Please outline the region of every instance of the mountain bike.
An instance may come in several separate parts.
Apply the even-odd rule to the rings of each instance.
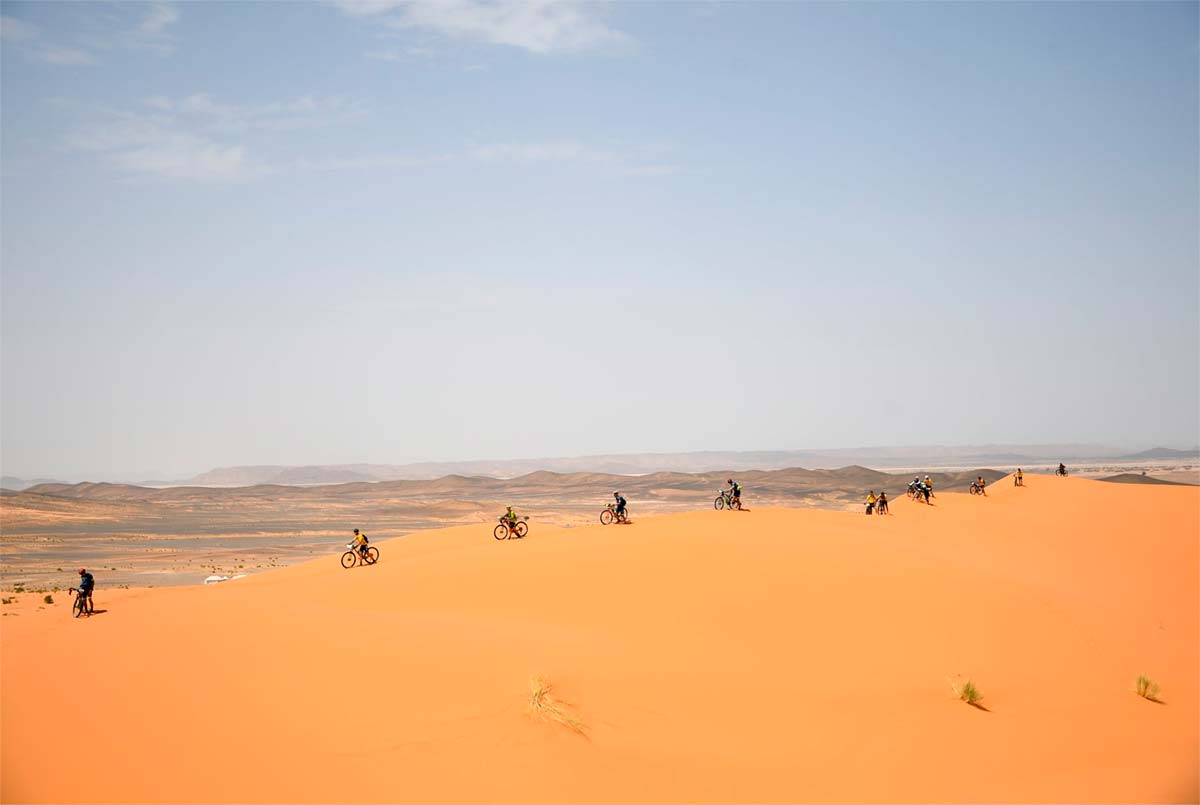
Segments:
[[[348,544],[346,552],[341,555],[341,563],[342,567],[348,569],[353,567],[357,564],[374,565],[378,560],[379,556],[379,552],[377,548],[373,546],[368,547],[365,554],[351,544]]]
[[[1056,475],[1061,477],[1065,477],[1069,474],[1065,467],[1061,467],[1056,470]]]
[[[722,490],[719,495],[714,501],[714,507],[716,510],[729,509],[741,509],[740,499],[735,500],[732,494],[729,490]]]
[[[496,527],[493,532],[495,539],[500,540],[510,539],[514,534],[518,539],[526,536],[528,532],[527,518],[520,518],[514,525],[510,526],[505,518],[500,518],[500,523]]]
[[[608,503],[606,509],[600,513],[600,521],[602,525],[607,525],[615,522],[621,524],[629,523],[627,512],[619,514],[616,511],[616,503]]]
[[[972,482],[970,488],[970,494],[975,495],[986,495],[984,487],[982,487],[976,482]]]
[[[77,618],[84,614],[91,615],[94,611],[94,605],[91,601],[90,597],[82,591],[75,588],[69,588],[69,593],[74,593],[74,601],[72,607],[72,616]]]

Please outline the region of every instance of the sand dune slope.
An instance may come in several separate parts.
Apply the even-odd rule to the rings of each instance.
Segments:
[[[481,527],[426,531],[382,544],[380,565],[343,571],[335,556],[215,587],[98,593],[102,615],[71,622],[63,605],[3,618],[1,796],[5,802],[658,801],[921,801],[1198,801],[1198,561],[1200,490],[1027,476],[1025,489],[998,482],[984,499],[942,494],[931,507],[897,500],[891,518],[774,508],[735,513],[708,511],[643,519],[628,527],[535,528],[526,540],[498,543]],[[559,702],[582,722],[583,734],[528,712],[530,678],[548,679]],[[985,711],[954,700],[947,679],[970,676],[983,691]],[[1162,703],[1147,702],[1131,691],[1143,671],[1162,684]]]

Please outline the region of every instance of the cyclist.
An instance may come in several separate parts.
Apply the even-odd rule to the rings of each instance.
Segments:
[[[877,498],[873,490],[871,490],[867,496],[866,505],[866,514],[869,515],[873,514],[878,499]]]
[[[735,482],[731,479],[727,479],[727,483],[730,484],[730,489],[728,490],[731,498],[731,505],[739,509],[741,508],[740,498],[742,490],[740,483]]]
[[[986,497],[986,481],[981,477],[983,476],[978,476],[975,483],[977,487],[980,494]]]
[[[507,506],[505,514],[500,517],[500,521],[504,523],[509,529],[515,532],[515,527],[518,520],[518,517],[511,505]]]
[[[352,548],[357,549],[364,561],[367,558],[368,540],[365,534],[360,533],[359,529],[355,528],[354,531],[354,539],[352,543]]]
[[[626,509],[627,501],[618,491],[614,491],[613,495],[616,503],[615,514],[618,518],[622,520],[626,518]]]
[[[933,483],[929,475],[927,474],[924,479],[924,486],[926,491],[926,495],[927,499],[934,496],[933,493]]]
[[[1065,477],[1067,474],[1067,470],[1064,464],[1060,462],[1059,466],[1058,464],[1057,475]]]
[[[85,603],[85,610],[90,614],[94,609],[92,598],[92,594],[95,586],[94,576],[83,568],[80,568],[78,572],[80,579],[78,591],[78,595],[84,599]]]
[[[876,513],[882,515],[888,514],[888,500],[885,491],[881,491],[877,502]]]
[[[1023,473],[1021,468],[1018,468],[1015,474],[1014,481],[1014,486],[1023,486]]]

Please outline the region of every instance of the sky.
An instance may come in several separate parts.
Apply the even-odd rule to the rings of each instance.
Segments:
[[[1200,5],[1193,3],[619,3],[375,0],[361,3],[0,3],[0,463],[6,476],[101,479],[181,477],[216,466],[420,461],[679,451],[1046,442],[1188,447],[1200,441]]]

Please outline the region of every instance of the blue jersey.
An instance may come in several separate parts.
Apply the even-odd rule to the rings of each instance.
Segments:
[[[93,575],[90,573],[81,574],[79,590],[83,592],[91,592],[95,584]]]

